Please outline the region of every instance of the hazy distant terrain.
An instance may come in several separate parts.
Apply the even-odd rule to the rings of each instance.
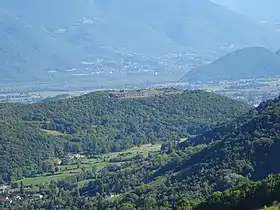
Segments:
[[[1,0],[0,5],[0,14],[1,18],[0,31],[0,61],[2,65],[0,71],[4,75],[0,80],[2,82],[24,81],[29,84],[52,85],[52,87],[63,88],[77,87],[82,88],[122,87],[126,85],[147,84],[157,82],[176,81],[188,71],[204,64],[226,53],[245,46],[260,45],[278,49],[279,38],[272,30],[266,29],[243,16],[205,0],[176,0],[171,2],[166,0],[144,1],[134,1],[122,0],[117,3],[112,0],[90,0],[80,1],[76,0],[46,1],[27,0],[23,2],[18,0]]]
[[[275,77],[280,75],[279,68],[280,70],[280,56],[273,52],[265,48],[261,47],[251,47],[238,50],[226,55],[215,61],[210,64],[206,65],[194,70],[188,72],[182,81],[190,81],[194,82],[199,81],[217,81],[230,80],[249,79],[253,79],[271,77]]]

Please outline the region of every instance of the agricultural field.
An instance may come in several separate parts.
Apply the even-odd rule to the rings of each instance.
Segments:
[[[85,157],[85,158],[76,159],[72,160],[70,164],[60,165],[57,166],[57,172],[53,173],[38,174],[35,177],[22,179],[16,182],[21,183],[25,186],[44,184],[52,181],[56,181],[64,179],[70,176],[74,176],[86,171],[92,171],[94,167],[95,171],[99,171],[108,166],[119,166],[123,163],[130,161],[130,159],[134,158],[138,155],[143,155],[141,156],[147,157],[149,153],[159,152],[161,147],[160,143],[155,145],[149,144],[145,144],[147,145],[142,145],[138,147],[134,147],[124,151],[114,153],[110,153],[89,158]],[[85,181],[78,184],[80,185],[87,182]],[[118,158],[118,161],[114,160]]]

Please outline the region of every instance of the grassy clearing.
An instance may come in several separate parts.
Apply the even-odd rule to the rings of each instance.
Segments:
[[[47,183],[51,181],[57,181],[80,173],[84,170],[87,171],[91,171],[94,166],[99,171],[108,166],[113,165],[119,165],[124,162],[119,162],[115,163],[109,162],[110,159],[115,158],[119,156],[126,157],[132,157],[136,155],[141,154],[147,157],[149,152],[155,152],[160,151],[161,144],[154,145],[150,144],[146,144],[139,147],[134,147],[130,149],[121,152],[111,153],[106,154],[98,156],[95,158],[88,158],[76,160],[76,162],[72,164],[66,165],[62,165],[58,166],[59,172],[54,173],[53,175],[45,174],[41,176],[30,178],[23,179],[18,181],[20,184],[21,180],[25,186],[35,185]],[[89,180],[87,180],[77,184],[82,185],[84,184]]]
[[[76,184],[80,187],[82,187],[89,183],[91,180],[84,180],[79,182]]]
[[[65,135],[66,134],[57,131],[51,130],[42,129],[42,131],[50,135],[57,136]]]
[[[23,179],[17,182],[23,182],[24,186],[36,185],[58,180],[63,179],[69,176],[69,174],[58,174],[60,175],[56,175],[46,176],[46,175],[38,177],[30,178]]]
[[[160,151],[161,145],[162,144],[154,144],[156,145],[148,144],[144,144],[146,145],[142,145],[139,147],[134,147],[125,151],[124,153],[141,153],[145,155],[143,156],[147,156],[149,152],[153,152]]]

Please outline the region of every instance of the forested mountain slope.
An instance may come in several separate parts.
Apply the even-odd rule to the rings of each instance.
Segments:
[[[262,181],[256,182],[249,181],[239,186],[230,189],[223,192],[217,192],[213,194],[213,195],[206,199],[207,200],[193,209],[200,210],[224,210],[231,209],[229,210],[250,209],[270,209],[265,207],[276,205],[275,210],[279,209],[278,203],[280,200],[280,178],[279,174],[277,175],[271,175]],[[182,207],[184,204],[184,200],[181,203]],[[272,210],[275,208],[271,208]]]
[[[26,122],[19,122],[12,119],[5,122],[1,121],[0,124],[0,147],[1,151],[0,158],[1,156],[0,167],[0,185],[4,182],[14,182],[17,178],[25,176],[26,178],[32,174],[36,174],[40,172],[39,169],[42,165],[43,160],[47,160],[51,157],[60,157],[62,150],[63,139],[51,135],[47,135],[43,132],[41,130],[38,125]]]
[[[182,152],[178,152],[168,161],[156,170],[149,178],[154,181],[144,186],[133,191],[137,198],[134,202],[141,207],[141,198],[146,195],[152,195],[160,204],[164,205],[164,202],[173,203],[179,198],[186,197],[189,208],[202,200],[213,192],[223,190],[237,185],[244,182],[247,179],[260,180],[271,174],[275,174],[280,173],[280,167],[275,160],[279,158],[279,153],[280,143],[279,139],[280,127],[280,110],[280,98],[273,100],[264,102],[255,110],[253,110],[239,119],[214,129],[180,144]],[[128,195],[123,199],[123,202],[127,201],[132,196]],[[159,180],[163,181],[159,185]]]
[[[196,137],[181,145],[181,146],[202,144],[200,143],[213,144],[204,152],[211,154],[209,161],[216,161],[219,159],[225,162],[227,161],[233,165],[233,171],[237,167],[242,170],[243,175],[250,177],[250,178],[259,180],[271,173],[280,173],[280,169],[277,164],[273,161],[278,155],[278,151],[280,144],[279,140],[280,120],[280,98],[261,103],[257,109],[253,110],[244,117],[216,128]],[[239,164],[243,165],[242,167],[238,166]]]
[[[238,209],[245,206],[249,209],[257,209],[262,208],[266,205],[275,205],[274,201],[279,201],[279,175],[271,176],[259,182],[270,174],[280,174],[280,167],[275,160],[279,159],[280,97],[276,99],[264,102],[258,107],[232,122],[222,123],[217,128],[211,129],[205,133],[194,138],[190,138],[186,143],[179,143],[173,140],[163,143],[160,152],[150,153],[146,156],[136,155],[137,161],[133,159],[122,164],[117,169],[101,171],[79,190],[81,197],[76,197],[75,188],[65,189],[59,181],[56,185],[60,192],[68,194],[71,199],[71,205],[80,208],[91,208],[98,207],[104,209],[108,208],[125,209],[149,208],[154,209],[160,208],[169,209]],[[52,196],[42,202],[31,202],[26,205],[32,207],[37,206],[48,209],[52,201]],[[64,209],[70,205],[63,200],[57,201]],[[122,155],[110,161],[122,161]],[[105,195],[116,195],[108,200]],[[82,177],[93,177],[89,174],[85,173]]]
[[[279,110],[280,99],[264,102],[257,109],[252,111],[238,120],[215,129],[206,133],[188,141],[192,142],[196,141],[195,147],[188,146],[182,153],[178,152],[170,159],[164,163],[158,163],[164,166],[156,168],[158,169],[144,180],[150,180],[148,183],[140,188],[133,190],[133,197],[138,197],[131,203],[141,206],[141,199],[146,195],[150,195],[157,200],[158,205],[164,205],[165,202],[169,203],[174,203],[177,199],[185,196],[188,200],[189,204],[195,203],[211,194],[211,192],[220,191],[234,186],[245,181],[247,179],[259,180],[264,178],[271,173],[280,173],[280,167],[274,160],[278,158],[280,144],[279,141],[279,118]],[[123,198],[122,202],[127,202],[132,196],[130,192],[128,195]]]
[[[142,98],[120,98],[109,92],[97,92],[75,98],[28,105],[16,104],[0,104],[2,133],[1,142],[2,151],[1,156],[1,178],[7,181],[12,177],[16,178],[22,175],[22,170],[16,171],[17,166],[28,167],[34,166],[33,170],[37,170],[37,166],[46,158],[55,156],[59,157],[68,152],[81,153],[92,155],[125,149],[133,146],[152,142],[176,140],[192,134],[198,134],[220,122],[231,120],[247,112],[251,106],[218,95],[201,91],[182,92],[166,90],[159,95],[153,95]],[[29,154],[37,154],[36,158],[32,155],[26,158]],[[20,145],[20,152],[13,153],[18,150]],[[21,129],[25,131],[19,133]]]

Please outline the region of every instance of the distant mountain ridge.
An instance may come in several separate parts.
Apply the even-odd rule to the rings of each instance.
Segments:
[[[29,81],[43,80],[51,83],[53,78],[48,75],[48,70],[54,71],[74,67],[79,68],[82,61],[89,60],[94,63],[97,57],[104,58],[114,61],[116,55],[115,51],[119,51],[124,54],[118,55],[118,59],[127,59],[126,54],[137,53],[149,56],[161,56],[172,52],[179,53],[189,51],[194,51],[202,54],[208,51],[213,51],[225,48],[242,46],[263,45],[270,47],[276,47],[280,43],[280,39],[273,31],[265,30],[257,24],[240,15],[206,0],[176,0],[171,2],[166,0],[145,1],[134,1],[122,0],[117,3],[112,0],[87,0],[83,1],[73,0],[49,1],[41,2],[33,0],[27,0],[23,2],[16,0],[2,0],[0,4],[0,13],[2,17],[0,28],[2,40],[0,42],[2,49],[0,59],[2,66],[1,72],[4,76],[0,81],[17,81],[25,78]],[[72,74],[59,76],[57,80],[67,80]],[[12,35],[7,35],[9,29],[5,26],[9,22],[8,27],[14,28]],[[35,45],[38,52],[33,49]],[[26,32],[31,30],[30,35]]]
[[[182,80],[185,81],[213,81],[228,80],[247,79],[260,78],[280,75],[280,57],[275,53],[263,47],[250,47],[248,48],[240,49],[222,57],[212,63],[189,72],[186,75]]]

